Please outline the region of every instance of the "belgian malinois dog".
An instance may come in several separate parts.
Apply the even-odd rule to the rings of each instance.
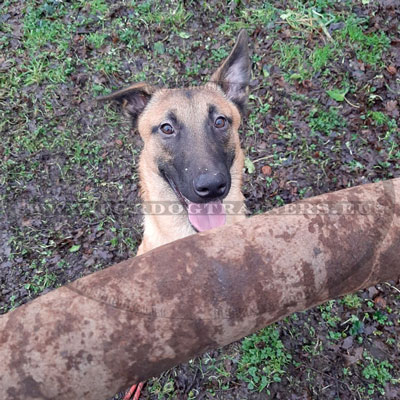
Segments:
[[[212,76],[209,82],[203,86],[177,89],[159,89],[146,83],[137,83],[99,99],[100,100],[114,100],[122,104],[123,108],[139,131],[144,143],[140,158],[139,169],[141,196],[144,203],[149,202],[179,203],[183,211],[177,215],[156,215],[144,212],[144,237],[138,251],[138,255],[157,247],[192,234],[235,222],[244,218],[245,212],[241,190],[244,156],[240,144],[238,130],[247,101],[250,76],[250,64],[247,33],[242,29],[230,54]],[[231,211],[227,213],[228,205]]]

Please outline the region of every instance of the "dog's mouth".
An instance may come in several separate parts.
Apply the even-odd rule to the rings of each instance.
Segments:
[[[222,200],[219,199],[204,203],[195,203],[186,198],[179,190],[173,179],[169,177],[166,173],[162,171],[163,176],[170,186],[178,199],[188,214],[188,218],[191,225],[197,232],[201,232],[222,226],[226,223],[226,212]]]

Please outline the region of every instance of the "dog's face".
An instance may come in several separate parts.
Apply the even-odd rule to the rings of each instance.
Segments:
[[[204,86],[184,89],[157,89],[144,83],[135,84],[104,98],[120,101],[137,126],[144,143],[142,155],[155,169],[188,212],[189,220],[194,228],[200,231],[221,225],[226,221],[221,202],[228,194],[231,187],[231,171],[235,159],[241,151],[238,133],[241,117],[246,102],[250,72],[250,65],[247,44],[247,34],[242,31],[232,52],[211,78],[210,82]]]
[[[147,147],[151,149],[151,153],[160,173],[176,192],[191,203],[203,203],[224,199],[229,192],[231,183],[230,172],[238,143],[238,128],[240,121],[240,116],[235,106],[225,99],[220,91],[209,88],[163,90],[156,93],[140,119],[138,126]]]

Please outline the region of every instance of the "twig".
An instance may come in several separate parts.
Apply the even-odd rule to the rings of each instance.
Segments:
[[[269,155],[269,156],[262,157],[253,161],[252,160],[253,164],[258,162],[260,161],[264,161],[262,160],[268,159],[273,157],[273,155]]]
[[[400,289],[399,289],[395,286],[394,286],[387,282],[384,282],[384,284],[385,284],[391,288],[399,293],[400,293]]]
[[[350,105],[355,108],[360,108],[360,106],[358,105],[356,105],[352,103],[344,96],[344,100]]]
[[[325,34],[330,42],[333,42],[333,39],[330,34],[325,25],[321,20],[319,17],[321,16],[320,14],[313,9],[312,12],[317,16],[316,19],[322,30]]]

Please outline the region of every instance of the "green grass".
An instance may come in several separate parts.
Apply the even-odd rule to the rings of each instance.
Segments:
[[[161,384],[159,380],[155,379],[152,380],[148,385],[148,391],[159,399],[164,399],[168,400],[170,399],[174,399],[176,395],[175,392],[175,388],[174,381],[171,377],[166,383],[162,384]]]
[[[336,108],[331,107],[328,111],[322,109],[316,108],[312,109],[310,113],[309,112],[308,122],[312,132],[314,133],[318,132],[327,136],[329,136],[333,134],[342,131],[340,130],[346,126],[346,120],[341,116]]]
[[[342,301],[343,304],[349,308],[358,308],[362,305],[362,301],[360,297],[356,294],[351,294],[343,297],[341,301]]]
[[[389,48],[390,41],[389,37],[383,32],[377,33],[365,33],[365,20],[364,20],[351,17],[346,20],[346,26],[340,33],[340,39],[353,48],[358,59],[370,65],[381,65],[382,53]]]
[[[313,69],[315,72],[320,71],[327,66],[329,62],[333,59],[334,53],[334,48],[330,45],[325,45],[314,50],[311,56],[311,61]]]
[[[103,46],[104,43],[108,35],[104,33],[100,33],[94,32],[95,33],[90,33],[87,37],[87,39],[88,43],[89,43],[97,49],[98,49]]]
[[[253,29],[256,25],[268,26],[279,18],[279,10],[271,4],[267,2],[263,2],[262,6],[256,7],[250,7],[245,6],[238,0],[236,10],[236,18],[234,19],[225,15],[224,22],[219,25],[218,29],[226,34],[235,35],[238,30],[244,28]],[[204,7],[212,7],[208,5],[204,2]]]
[[[184,28],[187,22],[192,18],[193,14],[185,9],[184,1],[167,1],[163,4],[150,0],[141,2],[139,1],[132,1],[132,6],[134,7],[137,23],[144,23],[147,25],[164,25],[169,26],[176,32]]]
[[[387,382],[395,383],[399,382],[393,376],[391,372],[393,365],[386,360],[382,361],[375,359],[369,354],[366,352],[364,352],[363,357],[365,361],[364,366],[362,370],[362,376],[369,381],[367,393],[368,395],[372,395],[376,393],[376,391],[383,396],[385,395],[385,386]]]
[[[273,326],[269,326],[258,333],[248,337],[242,341],[241,357],[239,362],[237,374],[238,378],[246,382],[249,390],[256,390],[260,392],[264,390],[268,393],[268,386],[273,382],[281,382],[281,377],[285,372],[286,366],[291,362],[292,356],[285,349],[280,337],[279,330]]]
[[[46,288],[51,287],[55,284],[57,280],[57,276],[44,270],[35,270],[35,274],[30,282],[25,284],[24,286],[30,293],[37,294],[43,292]]]
[[[273,49],[279,51],[280,55],[280,65],[283,70],[291,72],[295,71],[296,76],[300,79],[304,79],[309,76],[306,66],[306,55],[303,48],[300,44],[296,44],[281,42],[277,42],[273,44]]]
[[[305,79],[309,79],[319,72],[328,73],[325,68],[337,57],[337,50],[333,45],[329,44],[322,47],[319,47],[312,51],[307,50],[304,46],[304,44],[278,41],[272,45],[273,50],[277,51],[277,61],[288,79],[304,81]]]
[[[325,10],[331,3],[322,1],[323,2],[310,2],[315,8],[310,7],[310,5],[297,2],[295,7],[279,13],[280,19],[297,33],[286,41],[275,41],[272,48],[277,52],[277,62],[285,72],[287,78],[297,80],[309,79],[317,73],[329,74],[329,64],[340,57],[346,48],[350,47],[355,53],[357,58],[367,64],[375,66],[382,66],[381,60],[383,52],[389,48],[390,38],[384,33],[367,33],[366,21],[352,16],[344,20],[345,25],[343,29],[335,31],[331,36],[328,32],[328,28],[331,23],[340,21],[341,17],[333,15]],[[307,45],[310,35],[325,36],[326,44],[310,51]]]
[[[337,327],[338,322],[340,322],[340,317],[337,315],[332,311],[335,306],[335,302],[336,301],[332,300],[327,302],[323,305],[319,307],[320,313],[321,311],[321,316],[325,322],[330,328],[333,328]]]
[[[86,2],[88,7],[91,9],[89,10],[95,14],[102,15],[104,15],[108,10],[109,12],[109,4],[104,0],[90,0]]]
[[[377,126],[383,126],[383,125],[388,123],[389,121],[389,117],[388,119],[387,115],[380,111],[369,111],[367,115],[375,122]]]

